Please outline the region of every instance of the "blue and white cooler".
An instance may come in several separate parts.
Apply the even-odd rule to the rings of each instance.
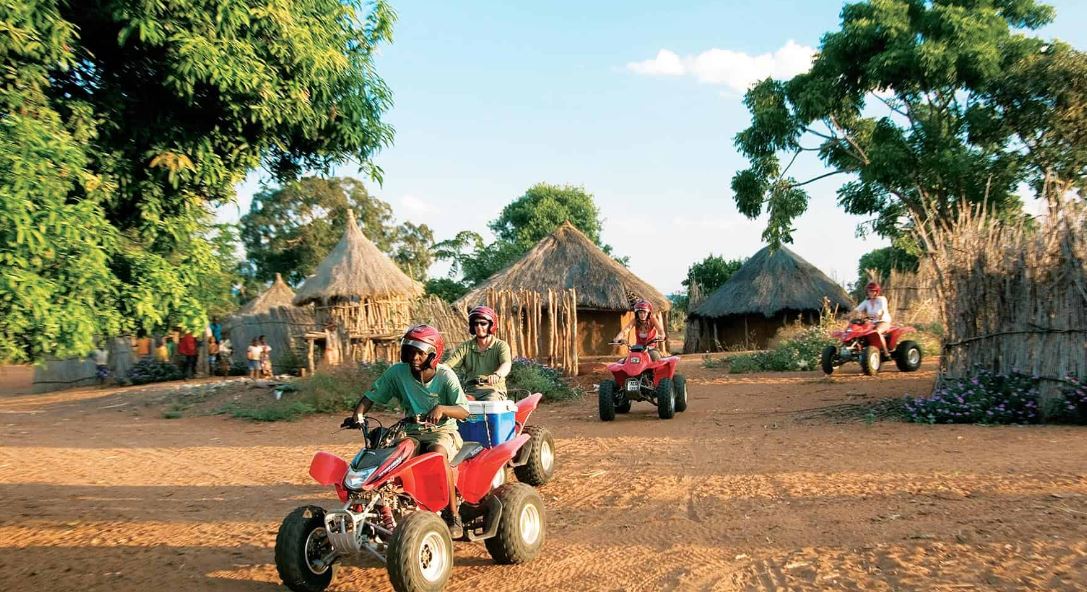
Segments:
[[[511,401],[468,401],[469,417],[464,421],[458,423],[458,430],[463,440],[467,442],[477,442],[488,448],[501,444],[513,438],[516,429],[515,422],[516,405]]]

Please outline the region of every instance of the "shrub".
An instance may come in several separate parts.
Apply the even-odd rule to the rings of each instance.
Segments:
[[[532,393],[538,392],[543,394],[545,400],[566,400],[580,398],[583,393],[579,388],[572,386],[565,380],[557,369],[540,363],[534,360],[519,357],[514,359],[511,371],[506,379],[507,387],[511,392],[518,389],[522,389]]]
[[[734,356],[729,360],[729,372],[734,373],[769,371],[799,371],[818,369],[822,350],[827,346],[835,343],[822,324],[801,329],[789,329],[786,338],[777,337],[775,346],[770,350]]]
[[[702,366],[709,369],[720,368],[724,367],[728,365],[728,361],[725,357],[714,358],[707,354],[702,356]]]
[[[318,372],[308,377],[296,380],[278,389],[283,394],[279,400],[270,397],[247,403],[233,403],[222,408],[221,412],[240,418],[258,421],[269,421],[292,420],[304,415],[316,413],[336,413],[353,411],[361,396],[388,367],[385,362],[349,367],[341,367]]]
[[[1062,390],[1062,397],[1053,407],[1051,411],[1052,419],[1058,422],[1077,424],[1087,424],[1087,382],[1071,375],[1065,379],[1066,386]]]
[[[959,379],[948,379],[928,398],[907,398],[905,403],[907,416],[911,421],[923,423],[1031,424],[1040,422],[1038,379],[1022,373],[998,374],[979,368],[973,376]]]
[[[126,381],[135,385],[166,381],[179,380],[185,377],[179,366],[169,362],[163,362],[150,359],[145,359],[139,361],[128,370],[125,377]]]

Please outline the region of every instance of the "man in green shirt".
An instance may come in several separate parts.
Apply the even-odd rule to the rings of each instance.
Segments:
[[[447,366],[460,372],[464,379],[468,392],[477,400],[486,401],[506,400],[507,392],[505,379],[512,367],[512,357],[509,345],[496,337],[497,327],[497,315],[493,309],[485,306],[477,306],[469,312],[469,332],[473,337],[455,348],[445,362]]]
[[[439,364],[444,348],[443,338],[435,328],[425,325],[410,327],[401,341],[400,363],[392,365],[373,384],[356,406],[353,418],[359,424],[375,402],[385,404],[396,398],[406,415],[425,415],[428,425],[409,424],[405,430],[412,438],[418,440],[423,451],[438,452],[451,460],[463,444],[455,422],[468,418],[467,398],[455,373],[445,365]],[[454,538],[459,538],[461,529],[455,486],[451,470],[449,476],[450,514],[447,518]]]

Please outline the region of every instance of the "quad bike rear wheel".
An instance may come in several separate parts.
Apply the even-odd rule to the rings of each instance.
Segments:
[[[685,377],[679,374],[675,374],[673,379],[675,396],[674,401],[675,411],[680,412],[686,411],[687,407],[687,390]]]
[[[332,551],[332,546],[328,539],[324,521],[325,512],[323,508],[311,505],[296,508],[284,518],[276,537],[274,557],[278,574],[285,585],[294,592],[320,592],[329,585],[333,577],[334,569],[331,561],[326,559]]]
[[[882,355],[879,348],[875,346],[870,345],[863,348],[859,361],[864,375],[875,376],[879,371],[882,360]]]
[[[656,391],[656,398],[658,410],[658,414],[661,419],[670,419],[674,417],[675,411],[675,396],[673,379],[668,378],[664,378],[659,381]]]
[[[920,369],[922,358],[922,354],[919,345],[914,341],[908,340],[900,343],[896,348],[894,358],[897,366],[900,371],[907,372],[912,372]]]
[[[598,393],[599,414],[601,421],[614,421],[616,409],[615,406],[615,393],[617,389],[616,383],[611,380],[606,380],[600,383]]]
[[[533,486],[541,486],[547,483],[553,476],[555,465],[554,440],[552,435],[548,429],[540,426],[526,426],[522,433],[529,435],[530,439],[524,446],[528,448],[528,459],[526,464],[514,467],[514,473],[520,482]]]
[[[494,561],[499,564],[520,564],[531,560],[537,556],[547,535],[543,502],[538,492],[533,488],[523,483],[510,483],[494,491],[491,495],[495,495],[501,503],[501,513],[496,535],[484,541],[487,549]]]
[[[453,563],[453,545],[448,526],[437,514],[421,510],[410,513],[399,522],[389,541],[386,559],[389,578],[396,592],[439,592],[444,588],[451,574]]]
[[[837,362],[838,352],[836,346],[827,346],[823,351],[821,357],[821,367],[824,373],[829,376],[833,374],[837,367]]]

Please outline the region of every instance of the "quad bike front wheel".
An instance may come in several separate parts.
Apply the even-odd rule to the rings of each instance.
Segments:
[[[534,559],[538,554],[546,537],[546,526],[543,502],[538,492],[533,488],[523,483],[509,483],[490,494],[495,495],[501,503],[501,513],[496,535],[484,541],[487,549],[494,561],[499,564],[520,564]]]
[[[675,413],[675,392],[673,380],[670,378],[664,378],[659,381],[656,391],[656,398],[658,410],[658,414],[661,419],[670,419],[674,417]]]
[[[309,505],[296,508],[284,518],[276,537],[274,557],[278,574],[285,585],[294,592],[321,592],[331,583],[334,571],[332,562],[334,558],[332,546],[328,539],[324,521],[325,511],[322,507]]]
[[[673,379],[674,393],[674,403],[675,411],[680,412],[686,411],[687,407],[687,390],[685,377],[679,374],[675,374]]]
[[[900,371],[907,372],[912,372],[920,369],[922,358],[922,354],[919,345],[914,341],[907,340],[900,343],[896,348],[894,358],[897,366]]]
[[[541,486],[550,481],[554,473],[555,465],[555,449],[553,436],[548,429],[540,426],[525,426],[523,433],[529,435],[531,439],[523,446],[527,447],[528,458],[526,463],[514,468],[514,473],[520,482],[533,486]]]
[[[871,376],[876,375],[879,371],[882,360],[882,355],[879,348],[875,346],[870,345],[863,348],[859,361],[864,374]]]
[[[600,383],[598,393],[599,414],[601,421],[614,421],[616,409],[615,406],[615,393],[617,389],[616,383],[611,380],[606,380]]]
[[[838,352],[836,346],[828,346],[822,351],[821,358],[821,368],[826,375],[832,375],[838,366]]]
[[[436,513],[420,510],[409,514],[399,522],[389,541],[386,558],[388,575],[396,592],[439,592],[444,588],[451,574],[453,563],[453,545],[448,526]]]

